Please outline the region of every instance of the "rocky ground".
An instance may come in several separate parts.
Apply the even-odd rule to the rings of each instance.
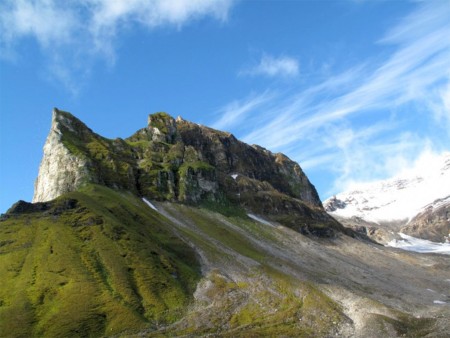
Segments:
[[[277,312],[284,298],[302,299],[311,292],[308,287],[323,293],[338,305],[334,312],[330,302],[324,312],[305,326],[315,330],[315,336],[374,337],[420,336],[443,337],[450,329],[450,263],[448,256],[412,253],[351,238],[343,235],[336,239],[311,239],[285,227],[275,224],[271,225],[228,218],[216,213],[207,212],[206,218],[223,230],[217,233],[208,228],[207,223],[200,227],[197,219],[205,217],[204,211],[161,202],[157,207],[160,213],[171,219],[177,227],[180,235],[201,253],[205,278],[197,288],[195,304],[187,317],[170,327],[161,328],[161,333],[168,332],[190,335],[188,331],[183,331],[193,322],[197,323],[196,332],[219,334],[225,336],[243,336],[258,320],[248,320],[247,325],[232,325],[234,316],[243,309],[255,306],[254,301],[261,307],[261,313]],[[226,245],[222,239],[226,235],[240,240],[239,244]],[[262,290],[273,293],[269,301],[260,295]],[[288,280],[289,287],[276,289],[281,280]],[[216,284],[218,280],[227,285],[219,292]],[[309,320],[298,314],[296,324]],[[210,326],[219,330],[207,330]]]

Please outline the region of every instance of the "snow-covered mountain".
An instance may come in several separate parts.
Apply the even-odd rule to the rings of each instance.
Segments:
[[[357,219],[383,227],[389,225],[392,230],[400,230],[403,226],[411,234],[418,235],[414,232],[419,226],[415,224],[420,220],[420,233],[420,237],[441,241],[448,235],[450,228],[450,153],[447,152],[438,157],[424,157],[415,167],[399,176],[390,179],[357,186],[355,189],[338,194],[324,201],[324,207],[330,214],[340,219]],[[438,233],[432,231],[436,221],[440,226]],[[431,237],[427,235],[427,229],[435,234]]]

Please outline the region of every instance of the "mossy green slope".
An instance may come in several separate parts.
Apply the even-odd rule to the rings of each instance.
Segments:
[[[34,336],[57,337],[81,337],[111,335],[170,323],[181,317],[190,300],[200,275],[198,263],[194,251],[171,232],[166,219],[146,206],[141,200],[128,193],[114,191],[105,187],[90,185],[81,191],[67,194],[52,202],[37,205],[40,211],[26,210],[18,214],[8,214],[0,223],[0,336],[27,337]]]

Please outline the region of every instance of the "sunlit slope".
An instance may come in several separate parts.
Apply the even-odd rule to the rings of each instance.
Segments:
[[[199,265],[192,249],[173,234],[162,216],[152,211],[139,199],[128,193],[122,193],[98,186],[90,186],[82,191],[67,194],[52,202],[35,205],[16,205],[16,209],[26,209],[17,215],[12,215],[0,223],[0,336],[39,336],[56,337],[108,335],[171,322],[181,317],[191,298],[200,274]]]

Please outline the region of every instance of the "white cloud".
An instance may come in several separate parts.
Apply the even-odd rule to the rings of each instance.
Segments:
[[[150,28],[154,28],[167,25],[179,27],[191,21],[206,16],[210,16],[222,21],[226,19],[230,8],[234,1],[230,0],[156,0],[152,1],[144,0],[85,0],[86,3],[91,13],[89,28],[90,32],[96,43],[97,49],[109,52],[111,39],[116,34],[118,30],[131,24],[138,24]]]
[[[16,43],[18,39],[29,36],[33,37],[38,41],[40,45],[46,48],[53,44],[61,44],[70,42],[72,32],[76,30],[77,26],[77,20],[71,11],[59,6],[56,2],[49,0],[30,1],[22,0],[6,1],[1,7],[0,22],[3,36],[2,43],[10,45]]]
[[[272,150],[285,152],[309,170],[320,169],[333,173],[335,179],[329,193],[337,192],[353,182],[389,177],[413,162],[417,156],[428,149],[441,150],[447,149],[450,141],[449,123],[450,119],[450,6],[444,1],[416,3],[416,10],[394,27],[379,41],[381,46],[388,45],[393,52],[385,58],[365,63],[333,76],[307,89],[300,89],[292,94],[292,90],[271,100],[270,104],[263,102],[256,108],[246,106],[246,115],[251,116],[259,112],[262,122],[248,123],[246,130],[240,133],[245,142],[260,144]],[[237,112],[241,107],[235,106]]]
[[[163,26],[174,26],[179,28],[193,20],[205,17],[210,17],[222,21],[226,19],[234,0],[155,0],[151,1],[143,0],[89,0],[69,1],[47,0],[5,0],[0,3],[0,42],[1,54],[10,58],[15,57],[15,49],[22,39],[31,38],[35,39],[48,59],[48,67],[54,78],[65,85],[76,86],[70,90],[76,90],[78,75],[81,70],[84,76],[91,66],[99,57],[111,63],[115,60],[116,39],[124,29],[136,25],[152,29]]]
[[[299,65],[297,60],[291,57],[285,56],[275,57],[267,55],[263,55],[259,63],[255,66],[249,69],[240,72],[241,75],[261,75],[271,77],[296,77],[299,73]]]

